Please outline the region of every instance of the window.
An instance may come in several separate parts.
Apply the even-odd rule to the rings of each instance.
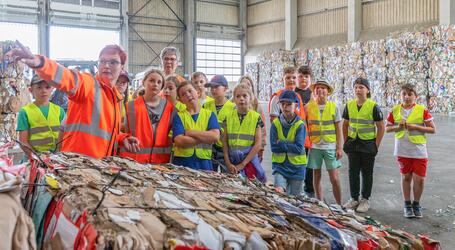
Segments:
[[[241,44],[240,40],[221,40],[215,39],[197,38],[196,43],[196,68],[197,70],[205,73],[209,79],[217,74],[222,74],[231,82],[236,82],[241,76]]]
[[[119,44],[119,31],[103,30],[65,27],[57,26],[51,26],[50,31],[50,57],[54,59],[63,59],[86,60],[97,60],[99,53],[104,46],[111,44]]]
[[[32,53],[37,54],[39,53],[38,48],[38,29],[37,25],[30,24],[12,23],[0,22],[0,41],[10,40],[14,41],[17,40],[21,42],[24,46],[29,47]]]

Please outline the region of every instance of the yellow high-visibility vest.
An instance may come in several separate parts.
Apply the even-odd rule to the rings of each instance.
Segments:
[[[197,118],[196,123],[193,119],[190,113],[186,110],[178,112],[178,116],[179,116],[181,120],[185,130],[207,131],[209,120],[212,112],[206,109],[201,108]],[[212,155],[212,144],[199,144],[194,147],[188,148],[183,148],[175,146],[174,149],[174,156],[181,157],[191,157],[195,153],[198,158],[203,159],[211,159]]]
[[[295,165],[302,165],[307,164],[307,158],[305,152],[303,154],[299,155],[291,153],[272,153],[272,162],[279,163],[283,163],[287,157],[289,161],[289,162]],[[292,125],[286,137],[284,135],[281,123],[279,118],[275,118],[277,119],[274,119],[273,123],[277,129],[278,139],[283,141],[294,142],[297,129],[302,125],[304,124],[302,120],[300,120]]]
[[[321,116],[318,104],[314,100],[310,100],[308,104],[308,112],[307,116],[309,129],[309,134],[311,142],[316,143],[322,139],[327,142],[336,142],[336,131],[334,118],[336,113],[336,105],[334,102],[328,101],[325,105],[324,109]]]
[[[363,140],[371,140],[376,138],[376,132],[374,120],[373,115],[373,110],[376,103],[370,99],[367,100],[362,106],[360,110],[358,110],[357,104],[356,100],[351,100],[347,105],[349,116],[349,120],[348,135],[350,138],[354,138],[358,137]]]
[[[401,138],[405,135],[406,131],[408,134],[409,141],[415,144],[425,144],[427,140],[425,135],[426,134],[416,130],[410,131],[403,130],[405,129],[395,132],[395,138]],[[424,116],[423,118],[425,107],[416,103],[406,121],[407,124],[414,124],[424,126]],[[397,105],[392,108],[392,113],[396,126],[402,120],[402,116],[401,111],[402,109],[401,105]]]
[[[235,108],[226,120],[226,126],[228,139],[229,149],[240,150],[250,147],[254,145],[256,130],[259,117],[260,119],[260,114],[253,110],[249,110],[241,123],[239,119],[237,110]]]
[[[61,122],[60,121],[60,107],[52,103],[49,103],[49,108],[48,117],[46,118],[41,111],[38,106],[32,103],[23,107],[26,113],[30,127],[29,130],[29,142],[33,149],[39,152],[44,152],[54,150],[58,139]]]

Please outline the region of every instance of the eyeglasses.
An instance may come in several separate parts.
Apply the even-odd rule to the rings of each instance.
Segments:
[[[164,56],[163,61],[167,61],[174,62],[178,59],[174,57],[165,57]]]
[[[99,59],[98,64],[102,65],[100,64],[103,64],[107,66],[115,66],[113,67],[120,65],[118,64],[122,63],[116,60],[100,60]]]

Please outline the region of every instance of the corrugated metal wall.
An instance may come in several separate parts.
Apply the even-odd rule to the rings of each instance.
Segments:
[[[196,18],[197,22],[212,24],[217,24],[237,26],[239,25],[239,7],[234,5],[218,4],[214,3],[202,2],[197,2],[196,7],[197,16]]]
[[[142,71],[151,65],[156,66],[160,66],[160,61],[157,55],[165,46],[173,46],[178,48],[182,55],[181,61],[183,62],[183,37],[182,28],[183,26],[169,8],[161,1],[152,1],[147,4],[147,0],[129,1],[129,16],[137,12],[136,16],[129,18],[129,68],[130,72],[137,73]],[[176,14],[183,20],[183,1],[179,0],[168,0],[166,1]],[[146,6],[138,12],[137,11],[144,5]]]
[[[347,32],[347,0],[299,0],[298,5],[298,38],[300,39],[338,34]]]
[[[284,41],[284,14],[285,4],[284,0],[272,0],[264,2],[250,1],[248,3],[247,19],[248,29],[247,31],[248,46],[252,46],[266,44],[275,43]]]
[[[434,22],[438,21],[439,17],[439,0],[377,0],[375,1],[363,3],[363,29],[367,30],[394,26],[398,26],[423,23]]]

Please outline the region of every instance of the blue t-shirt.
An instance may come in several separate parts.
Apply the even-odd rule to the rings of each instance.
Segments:
[[[21,108],[18,115],[18,118],[16,131],[20,131],[29,130],[30,126],[26,112],[23,108]],[[47,118],[48,117],[49,109],[49,103],[48,105],[40,106],[38,106],[38,107],[44,116],[45,117]],[[65,113],[64,109],[61,107],[60,108],[60,117],[59,115],[60,124],[64,119],[66,114]]]
[[[187,167],[198,170],[208,170],[213,171],[212,164],[212,160],[202,159],[198,158],[195,153],[190,157],[181,157],[173,156],[173,164]],[[179,135],[184,135],[185,131],[183,124],[179,116],[177,114],[174,118],[172,126],[173,138]],[[216,115],[212,112],[208,122],[208,126],[207,130],[216,129],[220,129],[220,127]],[[198,114],[194,114],[192,117],[194,121],[197,121]]]

